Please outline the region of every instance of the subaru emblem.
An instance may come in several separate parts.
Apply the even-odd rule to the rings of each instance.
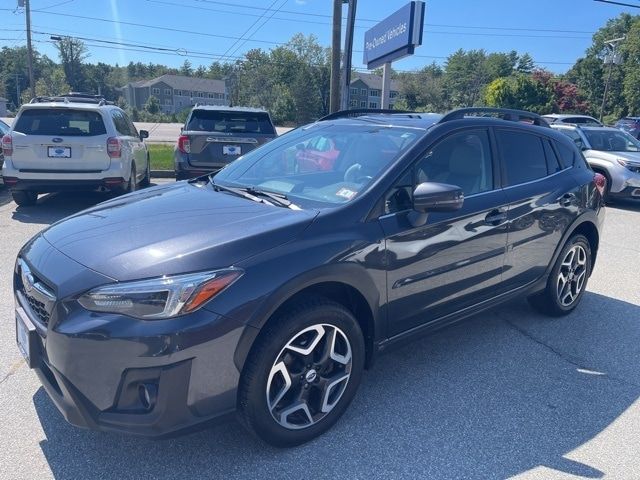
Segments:
[[[60,143],[64,140],[62,138],[56,137],[52,139],[52,142],[56,143]]]

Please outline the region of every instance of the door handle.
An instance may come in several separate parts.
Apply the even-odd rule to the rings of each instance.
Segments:
[[[558,202],[560,205],[565,207],[570,205],[574,202],[575,198],[574,194],[567,193],[558,199]]]
[[[491,225],[496,226],[506,222],[507,218],[507,211],[499,209],[495,209],[490,211],[485,218],[485,223]]]

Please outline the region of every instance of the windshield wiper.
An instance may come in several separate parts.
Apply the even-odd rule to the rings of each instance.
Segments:
[[[265,203],[275,206],[279,206],[297,210],[301,210],[298,206],[289,201],[286,195],[257,189],[253,187],[233,187],[215,183],[213,175],[209,175],[209,181],[215,191],[225,191],[259,203]],[[266,197],[267,199],[259,197]]]
[[[263,196],[268,198],[280,206],[298,210],[301,208],[291,202],[285,194],[258,189],[254,187],[246,187],[246,191],[257,196]]]

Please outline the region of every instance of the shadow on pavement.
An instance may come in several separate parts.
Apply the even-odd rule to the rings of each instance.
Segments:
[[[89,192],[60,192],[50,194],[40,195],[36,205],[23,207],[16,206],[12,216],[13,220],[24,223],[51,224],[66,217],[105,201],[116,197],[118,194],[111,193]],[[0,207],[2,204],[2,196],[0,196]],[[12,201],[9,193],[8,200]],[[156,185],[153,182],[151,186]]]
[[[622,210],[634,212],[640,212],[640,200],[618,200],[614,202],[608,202],[606,205],[607,208],[617,209]]]
[[[330,432],[312,443],[290,450],[275,450],[253,439],[235,422],[171,440],[153,441],[115,434],[83,431],[68,425],[41,388],[33,398],[46,438],[40,445],[56,479],[70,479],[106,476],[113,478],[434,478],[504,478],[541,466],[588,478],[601,478],[607,473],[564,456],[593,439],[622,414],[640,395],[640,371],[636,365],[640,354],[640,306],[589,292],[576,312],[557,320],[536,315],[525,302],[516,302],[463,322],[380,358],[379,362],[367,373],[351,408]]]

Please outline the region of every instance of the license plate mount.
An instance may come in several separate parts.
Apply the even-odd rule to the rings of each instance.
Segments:
[[[49,158],[71,158],[71,147],[51,146],[47,146],[47,153]]]
[[[16,341],[18,348],[23,356],[29,368],[34,368],[38,346],[37,339],[38,334],[35,327],[23,313],[17,308],[15,313],[16,331]]]

